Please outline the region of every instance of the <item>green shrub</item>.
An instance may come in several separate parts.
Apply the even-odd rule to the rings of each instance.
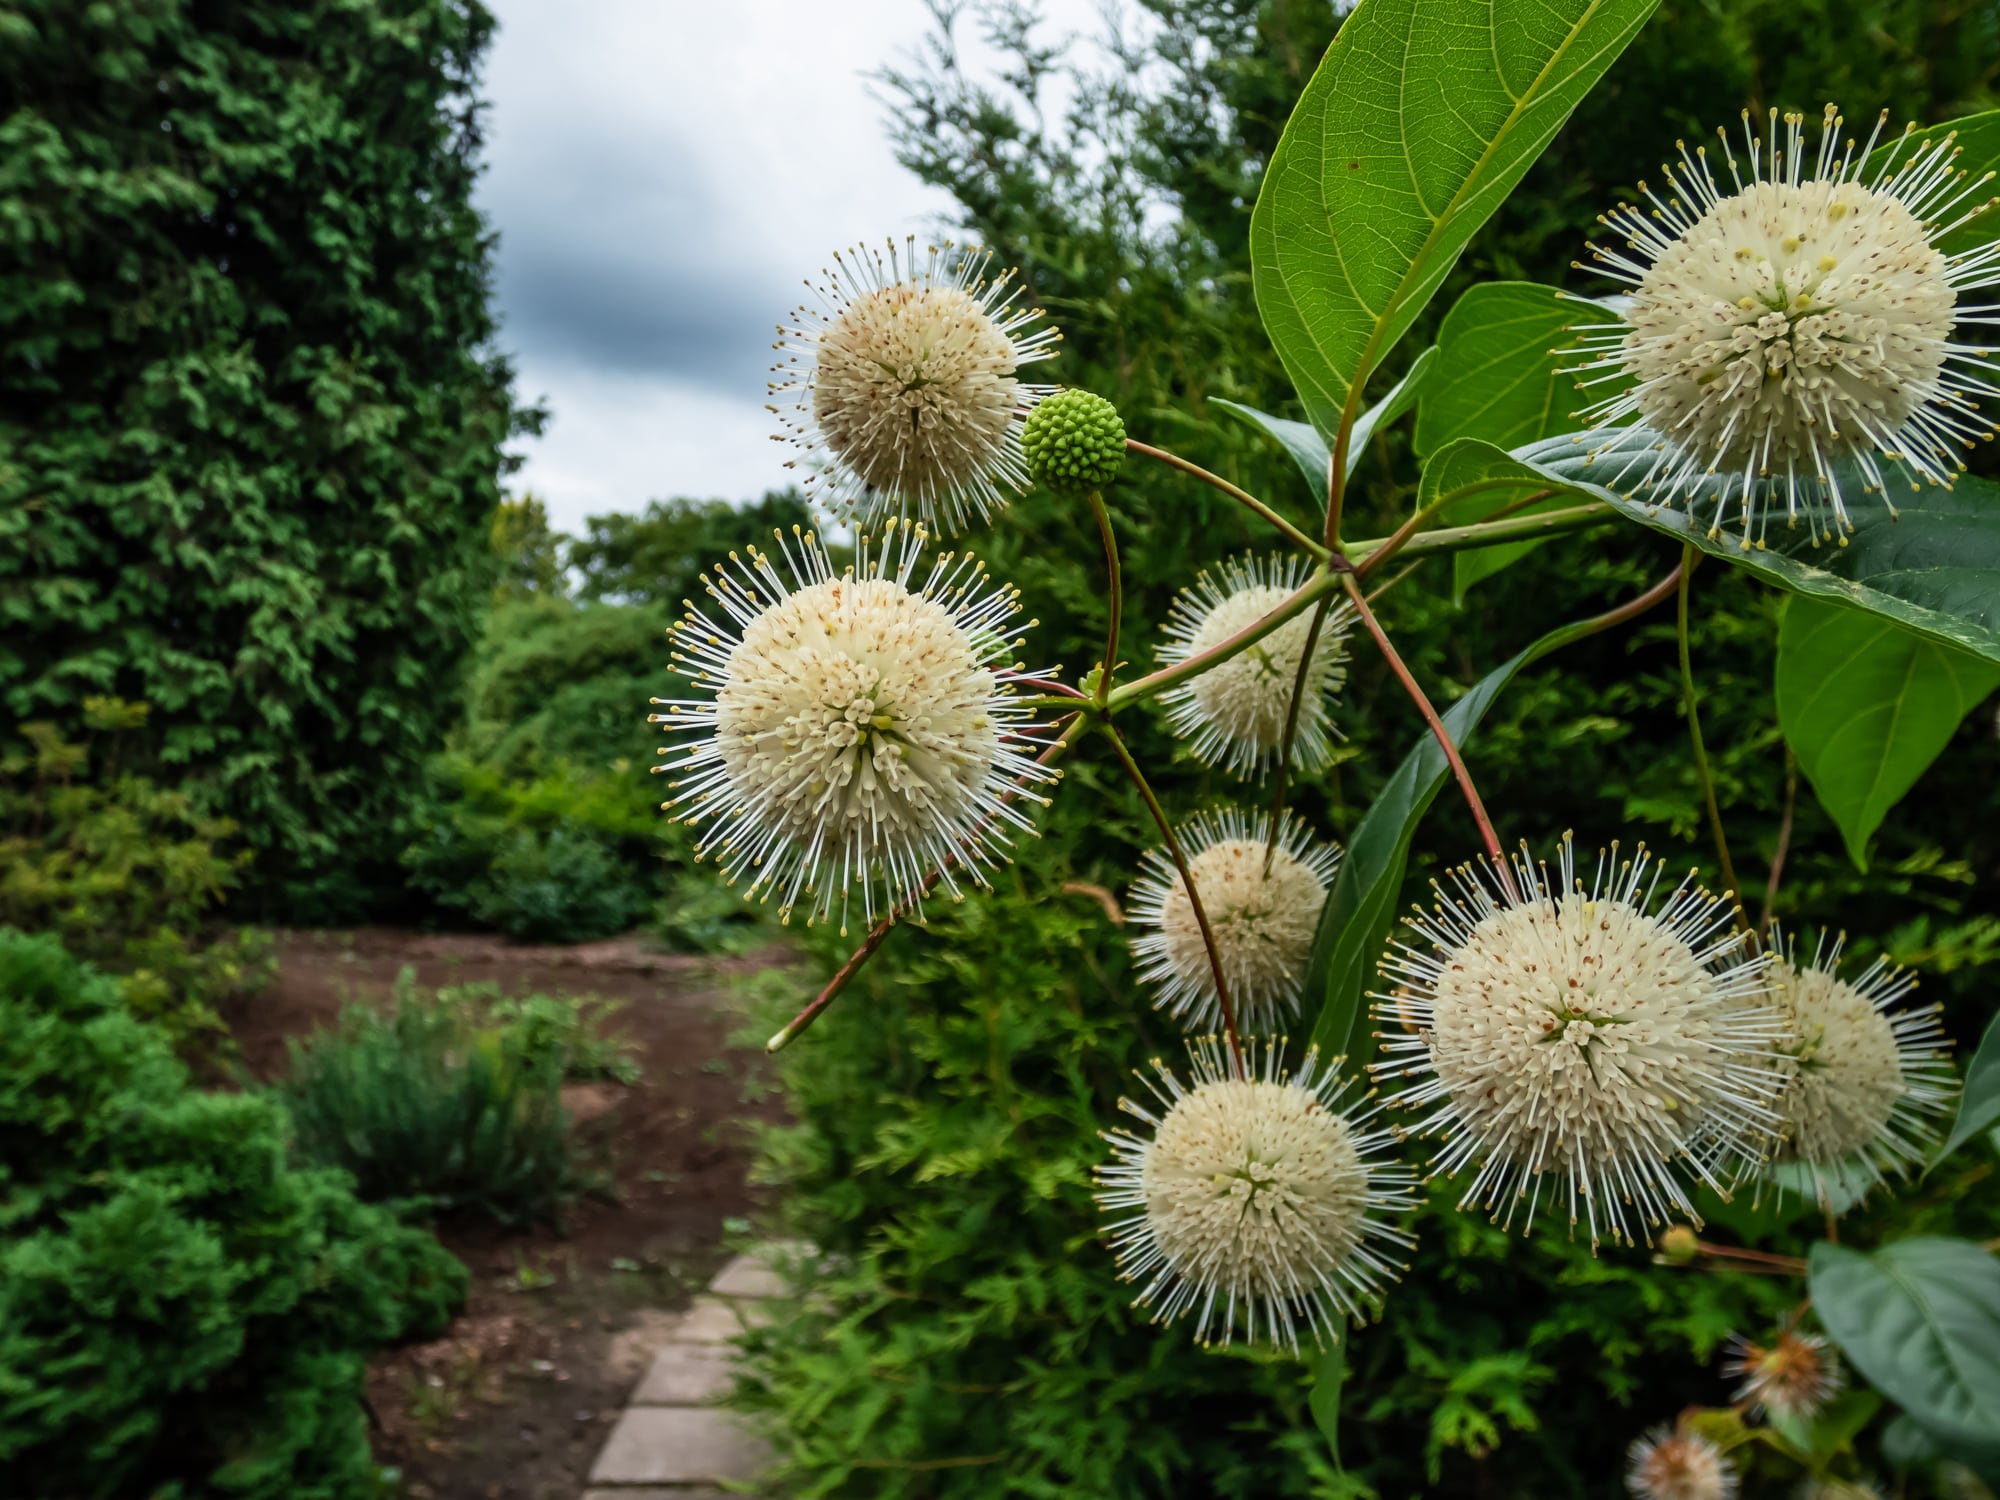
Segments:
[[[266,1097],[197,1092],[156,1032],[123,1012],[116,984],[68,955],[54,938],[0,930],[0,1468],[9,1494],[76,1499],[359,1500],[373,1483],[361,1403],[366,1351],[391,1342],[435,1335],[465,1298],[466,1273],[428,1234],[358,1201],[343,1174],[289,1166],[285,1113]]]
[[[490,232],[471,202],[482,146],[475,77],[494,19],[477,0],[302,8],[283,0],[129,0],[129,4],[10,6],[1,53],[0,314],[0,714],[52,722],[73,738],[85,696],[146,693],[156,704],[149,761],[238,824],[263,876],[243,899],[300,920],[334,915],[388,899],[403,817],[456,710],[454,682],[494,583],[487,542],[509,435],[534,421],[511,402],[509,366],[491,350]]]
[[[506,996],[497,984],[487,982],[440,988],[436,996],[438,1005],[458,1010],[470,1023],[504,1032],[508,1045],[534,1066],[553,1066],[566,1081],[610,1081],[629,1085],[640,1081],[640,1069],[631,1055],[633,1043],[605,1033],[605,1024],[621,1008],[621,1002],[597,996],[545,995]],[[411,974],[407,969],[399,977],[396,990],[398,1004],[412,991]]]
[[[536,1222],[559,1223],[564,1205],[589,1185],[575,1158],[569,1126],[559,1095],[571,1049],[553,1045],[543,1020],[496,1024],[476,1016],[461,999],[420,996],[407,969],[399,979],[389,1011],[356,1002],[344,1007],[335,1029],[291,1044],[289,1070],[277,1089],[291,1112],[302,1158],[351,1172],[361,1198],[372,1201],[425,1200],[440,1215],[482,1218],[511,1228]]]
[[[460,913],[475,924],[532,941],[584,941],[616,935],[636,927],[658,898],[664,881],[664,828],[642,768],[615,761],[604,774],[592,775],[565,761],[535,772],[513,773],[496,763],[450,754],[433,766],[438,799],[420,814],[417,837],[403,854],[410,883],[447,910]]]
[[[72,952],[122,974],[127,1003],[136,1013],[164,1025],[177,1042],[214,1041],[222,1032],[215,1005],[267,983],[273,967],[268,937],[258,933],[213,934],[204,930],[215,909],[238,886],[250,851],[226,847],[237,832],[234,822],[205,815],[191,797],[120,768],[120,753],[148,717],[148,705],[94,697],[82,704],[86,726],[107,741],[105,750],[65,742],[48,722],[21,725],[26,752],[0,747],[0,925],[56,933]]]

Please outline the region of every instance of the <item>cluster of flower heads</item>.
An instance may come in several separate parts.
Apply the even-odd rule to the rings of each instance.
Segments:
[[[1149,1084],[1156,1106],[1121,1099],[1121,1108],[1150,1127],[1150,1135],[1108,1131],[1114,1160],[1099,1173],[1099,1203],[1113,1218],[1109,1228],[1123,1278],[1142,1283],[1135,1301],[1164,1323],[1193,1314],[1197,1340],[1229,1343],[1240,1325],[1247,1338],[1299,1349],[1302,1330],[1320,1348],[1337,1340],[1344,1320],[1359,1317],[1405,1265],[1402,1255],[1414,1242],[1395,1217],[1410,1211],[1413,1177],[1388,1156],[1393,1138],[1387,1130],[1369,1127],[1374,1110],[1346,1108],[1353,1087],[1311,1049],[1295,1074],[1281,1067],[1283,1042],[1246,1041],[1241,1062],[1212,1037],[1189,1042],[1193,1076],[1187,1084],[1156,1058]]]
[[[1623,466],[1612,483],[1644,499],[1707,505],[1713,536],[1734,508],[1745,548],[1765,539],[1768,500],[1781,500],[1790,523],[1805,519],[1815,539],[1850,531],[1849,490],[1886,492],[1892,465],[1912,484],[1949,484],[1963,469],[1962,448],[1994,433],[1977,400],[2000,392],[1985,374],[1989,350],[1954,338],[1955,325],[1999,322],[1994,304],[1961,304],[1960,295],[2000,283],[2000,243],[1947,252],[1945,238],[1997,201],[1979,194],[1994,173],[1968,182],[1953,135],[1876,149],[1887,112],[1859,148],[1829,104],[1816,148],[1808,144],[1800,114],[1768,115],[1761,140],[1743,113],[1745,161],[1720,129],[1726,187],[1703,147],[1666,166],[1662,192],[1640,184],[1646,203],[1624,205],[1601,220],[1625,244],[1590,247],[1600,268],[1632,289],[1619,321],[1585,336],[1591,380],[1621,380],[1621,389],[1583,414],[1596,428],[1618,428]],[[1633,444],[1624,429],[1636,420],[1651,440]]]
[[[718,567],[706,585],[715,615],[692,605],[674,631],[674,660],[707,697],[653,701],[668,710],[652,719],[691,736],[658,771],[674,773],[677,796],[665,804],[702,832],[697,856],[714,855],[731,884],[748,872],[746,896],[775,894],[785,917],[803,901],[811,918],[825,919],[838,898],[844,932],[850,891],[859,886],[864,916],[919,901],[931,878],[958,895],[958,874],[984,884],[988,867],[1006,857],[1012,831],[1032,829],[1017,802],[1054,777],[1039,761],[1032,711],[1013,700],[1020,664],[1005,665],[1022,634],[1015,591],[992,587],[975,558],[945,553],[921,570],[924,532],[890,521],[878,541],[862,537],[854,565],[837,573],[811,534],[778,539],[784,563],[757,548]]]

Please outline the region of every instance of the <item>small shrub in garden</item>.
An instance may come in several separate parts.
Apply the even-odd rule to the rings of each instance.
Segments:
[[[479,1218],[507,1226],[560,1222],[563,1207],[590,1184],[578,1163],[560,1091],[569,1059],[568,1049],[550,1045],[550,1028],[542,1022],[495,1024],[471,1016],[465,1004],[419,995],[405,970],[389,1010],[355,1002],[345,1006],[334,1029],[291,1044],[288,1072],[277,1088],[292,1116],[301,1158],[351,1172],[362,1198],[372,1201],[424,1199],[438,1214]]]
[[[190,797],[121,768],[125,739],[148,720],[147,705],[94,697],[83,704],[88,727],[100,738],[94,746],[66,743],[49,723],[29,723],[18,727],[26,748],[0,746],[0,924],[59,934],[69,949],[122,975],[127,1002],[136,1013],[163,1025],[178,1043],[213,1042],[221,1031],[216,1005],[262,987],[273,972],[269,939],[255,931],[217,932],[211,927],[215,910],[238,888],[250,854],[229,846],[237,829],[229,820],[204,814]]]
[[[489,982],[439,988],[435,999],[440,1007],[458,1010],[475,1027],[500,1032],[504,1046],[535,1068],[554,1066],[566,1082],[609,1081],[628,1085],[637,1082],[641,1072],[631,1054],[632,1044],[607,1031],[607,1024],[622,1007],[620,1002],[602,997],[534,994],[510,998],[496,984]],[[398,977],[395,993],[399,1004],[412,1003],[414,991],[408,969]]]
[[[1868,1493],[1888,1467],[1941,1487],[1953,1462],[2000,1483],[2000,1274],[1986,1206],[1956,1200],[1992,1166],[1946,1161],[2000,1120],[2000,1023],[1957,1084],[1950,1017],[1915,998],[1884,913],[1931,850],[1870,870],[1900,799],[1950,746],[1990,738],[1980,706],[2000,683],[2000,484],[1970,473],[1972,445],[1993,433],[1992,296],[2000,277],[2000,113],[1899,133],[1873,111],[1732,110],[1719,144],[1688,148],[1604,218],[1573,285],[1471,284],[1438,324],[1426,310],[1475,236],[1658,7],[1654,0],[1359,0],[1251,173],[1221,171],[1246,200],[1250,289],[1305,420],[1226,403],[1299,471],[1267,498],[1114,423],[1108,400],[1028,382],[1056,334],[987,250],[890,244],[837,254],[779,339],[780,432],[857,538],[851,567],[800,531],[719,561],[672,637],[678,696],[658,697],[668,807],[729,884],[814,928],[828,980],[765,1044],[780,1052],[821,1026],[786,1074],[798,1123],[768,1136],[767,1167],[834,1266],[817,1310],[753,1340],[753,1389],[799,1480],[819,1494],[1378,1494],[1481,1494],[1632,1494],[1645,1500]],[[1027,575],[1066,583],[1048,606],[1102,623],[1080,666],[1046,667],[1030,594],[956,540],[988,526]],[[1495,765],[1476,732],[1533,693],[1589,703],[1605,707],[1592,728],[1522,748],[1537,774]],[[1600,791],[1586,738],[1650,695],[1681,719],[1635,753],[1686,773]],[[1749,657],[1774,664],[1762,705],[1728,716],[1766,756],[1709,757],[1704,688]],[[1506,569],[1521,609],[1461,638],[1455,674],[1403,624],[1452,611]],[[996,126],[984,94],[938,87],[911,154],[949,176],[954,145]],[[1123,135],[1137,71],[1069,115],[1111,142],[1108,214],[1149,151]],[[1824,920],[1828,865],[1794,858],[1795,824],[1818,814],[1845,847],[1853,942]],[[1125,304],[1144,280],[1133,268],[1052,251],[1069,309]],[[1634,667],[1573,679],[1585,641],[1672,649],[1666,697]],[[1015,8],[983,8],[1023,57],[1023,94],[1050,68]],[[1715,880],[1647,846],[1654,821],[1712,847]],[[1254,1378],[1137,1329],[1140,1316],[1243,1355]],[[1150,145],[1212,118],[1209,96],[1160,102]],[[991,211],[993,157],[1040,162],[1013,140],[968,167],[967,209]],[[1735,815],[1753,777],[1785,808],[1767,842]],[[1447,850],[1422,901],[1405,891],[1426,822]],[[1194,400],[1128,407],[1160,431],[1197,430]],[[1126,924],[1113,885],[1127,891],[1136,986],[1092,913]],[[1385,687],[1393,750],[1353,701],[1364,676]],[[1174,595],[1145,647],[1125,632],[1131,601]],[[1150,576],[1134,562],[1193,532],[1190,566]],[[1211,508],[1169,514],[1150,492],[1192,477]],[[1189,1033],[1157,1050],[1134,991]],[[1081,534],[1103,562],[1086,583],[1059,556]],[[852,1036],[823,1037],[826,1009],[853,987]],[[1699,622],[1749,650],[1698,663]],[[1144,222],[1144,254],[1207,253]],[[1032,479],[1065,503],[1013,520]],[[1399,340],[1435,326],[1437,343],[1392,369]],[[1414,409],[1419,466],[1386,437]],[[1027,210],[1006,222],[1032,252],[1045,226]],[[1108,869],[1066,865],[1086,829]],[[1186,385],[1229,389],[1223,355]],[[903,949],[893,975],[866,967],[891,940]]]
[[[266,1096],[199,1092],[156,1030],[126,1014],[115,982],[69,956],[52,936],[29,937],[0,928],[0,1472],[7,1495],[101,1500],[173,1496],[191,1500],[345,1500],[370,1493],[372,1470],[361,1399],[366,1354],[384,1344],[436,1335],[466,1296],[465,1271],[428,1233],[357,1199],[344,1173],[290,1165],[285,1112]]]

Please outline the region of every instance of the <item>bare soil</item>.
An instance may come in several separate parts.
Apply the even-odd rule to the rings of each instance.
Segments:
[[[784,961],[782,949],[733,960],[663,954],[629,938],[567,947],[532,947],[493,937],[361,929],[280,933],[277,980],[226,1018],[250,1072],[266,1080],[284,1071],[288,1041],[330,1024],[346,999],[382,1000],[406,965],[425,988],[491,980],[507,992],[606,996],[622,1003],[605,1030],[633,1042],[640,1083],[573,1085],[565,1096],[582,1141],[605,1154],[614,1192],[576,1206],[562,1234],[441,1225],[440,1237],[473,1273],[469,1305],[442,1339],[379,1356],[370,1369],[369,1390],[378,1460],[399,1469],[411,1500],[577,1500],[592,1460],[669,1318],[753,1232],[750,1222],[765,1204],[748,1182],[749,1121],[781,1117],[758,1051],[728,1045],[741,1020],[726,998],[731,978]]]

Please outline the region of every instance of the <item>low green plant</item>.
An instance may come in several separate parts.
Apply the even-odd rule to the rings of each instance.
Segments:
[[[362,1400],[366,1353],[388,1343],[436,1335],[464,1300],[465,1270],[426,1232],[357,1199],[345,1174],[290,1164],[286,1114],[267,1096],[200,1092],[157,1031],[128,1014],[115,981],[67,953],[55,935],[0,930],[0,1469],[8,1495],[94,1500],[348,1500],[372,1491]]]
[[[550,1040],[555,1030],[545,1022],[506,1024],[476,1017],[462,997],[422,996],[406,970],[387,1010],[359,1002],[346,1005],[333,1029],[291,1044],[289,1069],[277,1087],[293,1118],[299,1154],[308,1162],[344,1168],[354,1176],[360,1196],[371,1201],[423,1200],[439,1215],[482,1219],[509,1227],[560,1222],[565,1206],[592,1184],[577,1158],[560,1092],[571,1052]]]
[[[507,997],[496,983],[486,982],[441,988],[436,996],[439,1005],[459,1009],[473,1026],[496,1030],[505,1036],[507,1045],[535,1066],[554,1065],[564,1080],[575,1082],[608,1081],[631,1086],[642,1076],[630,1041],[606,1032],[607,1023],[621,1008],[621,1002],[604,997],[540,994]],[[414,990],[413,974],[406,968],[398,977],[395,994],[399,1003],[407,1003]]]
[[[252,930],[216,931],[211,918],[239,885],[251,854],[233,847],[235,823],[203,812],[191,794],[131,773],[120,764],[124,737],[146,726],[148,705],[101,697],[84,701],[85,722],[98,741],[88,745],[66,742],[51,723],[29,722],[17,729],[26,749],[0,749],[0,924],[57,934],[71,951],[121,975],[127,1002],[136,1013],[163,1025],[178,1042],[214,1042],[223,1032],[216,1005],[267,984],[274,967],[269,936]]]
[[[418,834],[403,856],[412,885],[478,925],[529,941],[568,942],[598,939],[629,931],[643,920],[661,893],[665,842],[640,768],[619,760],[597,775],[564,760],[518,775],[497,763],[451,754],[432,766],[438,796],[417,820]]]

